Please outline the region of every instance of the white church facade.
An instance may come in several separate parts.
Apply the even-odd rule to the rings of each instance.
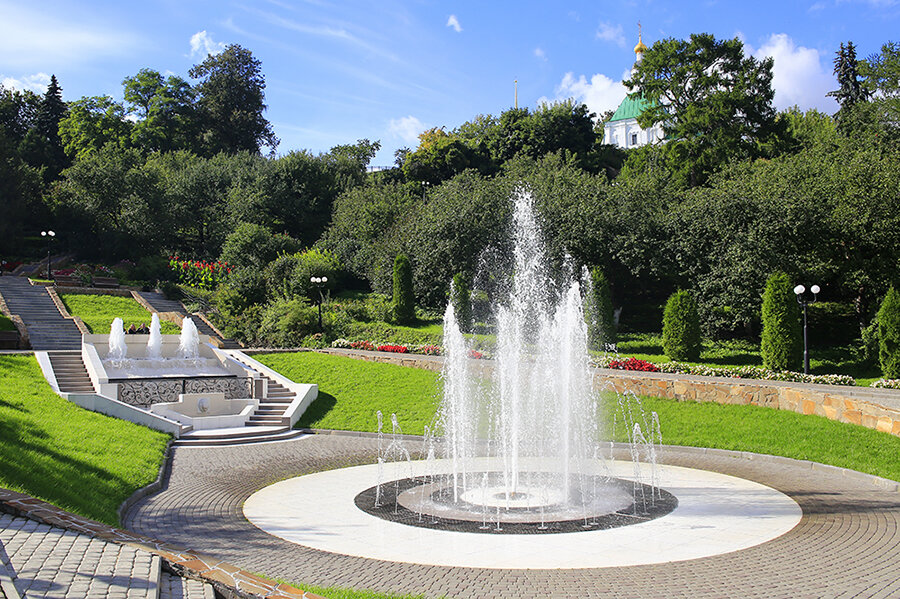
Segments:
[[[633,98],[626,96],[612,116],[604,125],[604,144],[613,145],[625,149],[630,149],[662,141],[665,135],[661,124],[657,124],[647,129],[643,129],[638,125],[637,118],[647,105],[647,101],[640,97]],[[639,41],[634,50],[636,58],[635,65],[641,61],[644,53],[648,48],[644,45],[639,35]]]

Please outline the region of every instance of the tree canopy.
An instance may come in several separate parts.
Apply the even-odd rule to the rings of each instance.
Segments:
[[[644,53],[643,59],[636,64],[632,77],[624,82],[631,94],[646,100],[646,107],[637,120],[643,129],[661,123],[667,139],[666,151],[672,154],[671,160],[687,183],[693,186],[703,183],[711,173],[728,160],[750,158],[760,155],[760,145],[778,133],[776,112],[772,106],[774,91],[772,87],[772,58],[760,60],[744,54],[743,44],[739,39],[717,40],[711,34],[692,34],[688,40],[669,38],[658,41]]]

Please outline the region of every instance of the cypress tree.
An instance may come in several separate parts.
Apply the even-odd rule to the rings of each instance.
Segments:
[[[762,329],[761,352],[764,366],[771,370],[798,370],[802,362],[802,331],[799,316],[799,306],[787,274],[777,271],[768,278],[763,298],[762,309]]]
[[[409,259],[403,254],[398,254],[395,259],[393,270],[393,288],[392,311],[395,322],[402,324],[412,323],[415,319],[415,307],[411,265]]]
[[[463,273],[458,273],[453,277],[451,297],[451,301],[454,307],[454,311],[461,331],[465,333],[471,332],[473,323],[472,320],[472,314],[471,291],[469,287],[467,279]]]
[[[591,297],[587,304],[588,321],[591,345],[594,349],[600,350],[607,344],[615,343],[616,337],[613,308],[609,283],[603,271],[599,267],[595,267],[590,270],[591,282]]]
[[[879,344],[879,359],[882,372],[884,377],[890,379],[900,379],[900,294],[892,285],[882,303],[877,316],[877,321]]]
[[[686,361],[695,361],[700,358],[701,348],[701,335],[699,315],[696,302],[690,291],[686,290],[679,290],[670,296],[665,307],[663,319],[663,351],[671,360]]]

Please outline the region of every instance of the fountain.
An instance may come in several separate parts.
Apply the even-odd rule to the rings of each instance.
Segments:
[[[146,357],[151,360],[160,360],[162,357],[161,349],[162,343],[161,327],[159,317],[157,313],[153,313],[151,319],[150,331],[147,346]]]
[[[613,404],[614,429],[627,431],[629,442],[617,446],[604,438],[588,357],[581,284],[570,266],[554,271],[547,264],[528,193],[516,195],[513,222],[512,278],[493,309],[497,333],[496,359],[488,363],[470,359],[471,344],[460,331],[453,308],[447,307],[444,326],[444,393],[436,422],[425,430],[420,459],[411,459],[394,414],[390,439],[382,432],[383,418],[378,412],[377,456],[373,464],[321,471],[277,482],[256,491],[243,503],[243,515],[256,527],[278,537],[317,550],[372,559],[451,567],[488,568],[589,568],[663,563],[719,554],[754,546],[786,532],[798,524],[802,511],[790,498],[764,485],[714,472],[656,463],[661,436],[655,413],[646,413],[637,397],[619,394]]]
[[[190,317],[185,317],[182,324],[182,328],[179,340],[178,357],[187,360],[195,360],[198,358],[199,344],[199,334],[195,324]]]
[[[671,512],[678,503],[672,495],[640,481],[640,468],[635,464],[636,479],[628,482],[610,477],[599,457],[602,437],[589,364],[588,337],[579,278],[572,274],[553,280],[534,215],[530,193],[518,192],[513,213],[512,279],[505,300],[494,307],[497,336],[496,361],[489,385],[480,384],[471,355],[472,347],[461,332],[451,302],[444,316],[444,395],[437,419],[444,433],[442,471],[437,482],[409,479],[388,485],[378,480],[377,501],[370,504],[370,490],[360,494],[356,505],[371,514],[396,520],[404,507],[422,523],[421,513],[443,518],[443,524],[457,530],[524,533],[559,532],[624,525],[639,519],[648,520]],[[644,451],[635,450],[632,457],[655,456],[652,431],[642,432],[641,424],[633,418],[626,424]],[[396,458],[386,453],[377,457],[382,464]],[[650,482],[658,479],[651,468]],[[489,513],[494,526],[487,526]],[[408,514],[400,519],[409,524]]]
[[[122,364],[126,358],[127,354],[127,345],[125,339],[125,334],[123,320],[118,317],[113,320],[108,340],[108,350],[107,359],[114,364]]]

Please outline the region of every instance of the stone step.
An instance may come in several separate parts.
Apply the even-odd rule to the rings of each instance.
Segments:
[[[173,442],[173,446],[180,447],[200,447],[236,445],[287,440],[299,437],[304,435],[303,431],[295,430],[291,430],[284,426],[285,431],[277,433],[267,433],[260,435],[247,435],[225,439],[207,439],[189,438],[183,437]]]
[[[178,440],[227,440],[246,437],[263,436],[271,434],[282,433],[291,430],[286,425],[273,425],[265,427],[255,427],[251,429],[243,428],[212,429],[200,430],[195,430],[182,435]]]

